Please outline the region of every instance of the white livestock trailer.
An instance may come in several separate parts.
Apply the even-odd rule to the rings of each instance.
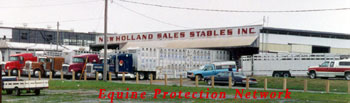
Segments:
[[[290,53],[276,54],[268,53],[264,53],[262,54],[257,54],[250,56],[242,56],[241,59],[241,66],[242,70],[246,75],[265,76],[283,77],[300,76],[307,76],[307,71],[309,66],[313,66],[318,65],[327,60],[341,60],[339,59],[348,57],[346,55],[326,54],[304,54]]]

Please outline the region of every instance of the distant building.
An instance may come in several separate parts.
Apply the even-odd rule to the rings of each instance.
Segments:
[[[3,59],[1,60],[7,61],[10,54],[15,54],[28,52],[39,51],[55,51],[56,49],[57,39],[57,31],[54,29],[29,28],[12,27],[0,27],[0,49]],[[90,33],[76,32],[64,30],[60,30],[59,34],[58,45],[59,43],[58,50],[59,51],[88,51],[90,50],[89,45],[94,44],[95,44],[95,39],[96,35],[101,35],[98,33]]]
[[[51,29],[31,28],[27,28],[13,27],[15,28],[9,27],[0,27],[0,39],[5,40],[5,39],[11,42],[33,43],[46,44],[56,44],[57,33],[56,29]],[[99,33],[94,33],[88,32],[90,33],[77,32],[65,30],[60,30],[59,35],[59,41],[58,41],[60,45],[67,45],[84,46],[88,46],[91,44],[95,44],[95,39],[96,35],[99,35]]]
[[[231,59],[238,60],[243,55],[249,55],[261,53],[324,53],[341,54],[350,55],[350,34],[329,32],[316,31],[292,29],[269,27],[265,27],[261,25],[247,25],[249,26],[228,27],[195,29],[154,32],[134,33],[130,33],[114,35],[108,35],[107,43],[110,49],[124,49],[140,47],[152,47],[175,48],[184,48],[207,49],[213,49],[229,51]],[[104,39],[103,36],[96,36],[96,44],[89,46],[93,50],[100,50],[103,46]]]

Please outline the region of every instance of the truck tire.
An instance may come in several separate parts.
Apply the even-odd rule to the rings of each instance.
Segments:
[[[35,89],[34,91],[35,95],[40,95],[40,89]]]
[[[203,76],[198,74],[195,76],[198,76],[198,81],[199,81],[203,80]]]
[[[350,80],[350,73],[345,73],[345,78],[346,80]]]
[[[232,80],[232,84],[230,85],[235,86],[236,84],[235,80]]]
[[[313,71],[311,71],[309,75],[309,78],[314,79],[316,78],[316,73]]]
[[[33,75],[35,77],[39,77],[39,72],[40,70],[39,69],[35,69]],[[44,76],[42,75],[41,75],[42,77]]]
[[[13,93],[13,90],[6,90],[6,93],[9,95]]]
[[[15,69],[11,70],[11,75],[13,76],[17,76],[18,75],[17,72],[18,74],[18,69],[14,68]]]
[[[16,95],[19,96],[21,95],[21,90],[17,88],[16,91]]]
[[[52,77],[55,77],[56,73],[55,71],[52,71]],[[49,76],[49,75],[48,74],[48,76]]]
[[[98,73],[98,78],[99,80],[103,80],[103,74],[102,73]]]
[[[145,77],[144,73],[140,72],[139,74],[139,78],[140,80],[144,80],[145,78]]]
[[[79,71],[75,73],[75,79],[78,80],[79,80],[81,75],[81,71]],[[83,77],[82,76],[82,78],[83,78]]]
[[[212,81],[210,80],[208,80],[206,81],[208,85],[211,85],[212,83]]]

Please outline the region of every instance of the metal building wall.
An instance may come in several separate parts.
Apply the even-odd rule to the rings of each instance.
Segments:
[[[25,29],[17,28],[13,28],[12,33],[12,42],[16,42],[35,43],[39,43],[48,44],[53,43],[51,44],[56,44],[56,31],[43,30]],[[61,31],[59,37],[59,43],[62,44],[69,45],[88,46],[88,44],[94,44],[95,40],[96,34],[84,33],[79,33],[73,32]]]

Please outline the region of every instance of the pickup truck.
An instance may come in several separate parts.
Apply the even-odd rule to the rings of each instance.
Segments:
[[[18,79],[14,80],[11,80],[11,78],[8,80],[3,82],[3,84],[2,89],[6,91],[8,95],[9,94],[12,94],[13,91],[16,91],[16,95],[19,96],[21,95],[21,91],[23,90],[27,90],[27,93],[30,93],[31,91],[35,93],[35,95],[39,95],[40,94],[40,90],[43,89],[48,88],[48,80],[32,80],[18,81]],[[6,80],[4,77],[3,80]]]
[[[6,91],[7,94],[12,94],[12,90],[4,90],[4,89],[3,86],[4,88],[3,84],[4,86],[4,81],[18,81],[18,78],[15,76],[5,76],[7,77],[3,76],[2,79],[2,88],[1,86],[2,90]]]
[[[235,71],[237,70],[236,63],[233,61],[227,61],[223,62],[215,62],[211,64],[207,64],[203,66],[200,67],[200,69],[189,71],[187,73],[187,78],[191,78],[189,79],[194,80],[196,75],[197,77],[198,75],[199,80],[203,80],[203,78],[215,75],[221,72],[230,71]]]
[[[338,77],[342,77],[346,79],[346,80],[350,80],[350,59],[345,59],[347,60],[340,60],[330,61],[326,61],[321,64],[318,66],[313,66],[308,68],[308,76],[312,79],[319,77],[323,78]]]

